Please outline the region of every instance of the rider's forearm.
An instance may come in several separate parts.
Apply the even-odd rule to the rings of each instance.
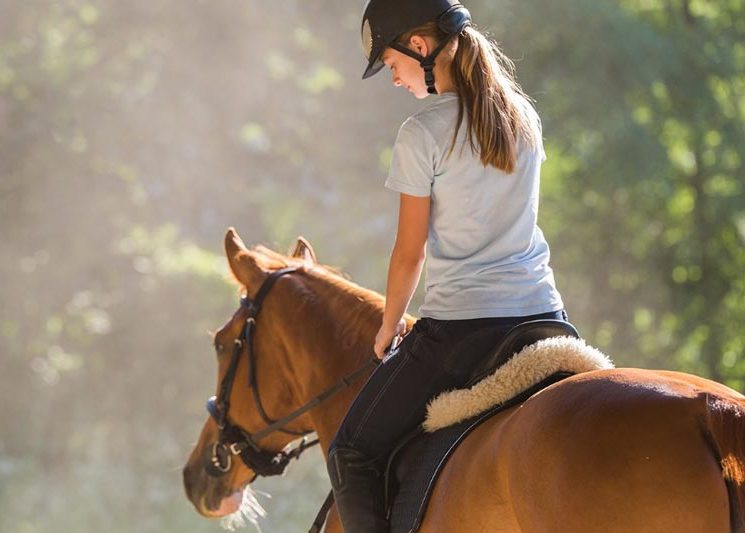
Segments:
[[[398,246],[394,246],[389,266],[386,295],[386,301],[382,327],[394,328],[404,315],[418,284],[426,255],[424,246],[418,251],[405,251]]]

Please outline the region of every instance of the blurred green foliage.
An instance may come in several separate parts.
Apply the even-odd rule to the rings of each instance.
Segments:
[[[0,392],[0,530],[9,532],[74,531],[215,531],[219,527],[196,516],[181,492],[180,468],[204,420],[203,402],[214,388],[209,336],[236,307],[236,289],[226,282],[221,246],[224,229],[234,224],[246,241],[285,249],[299,233],[311,239],[324,262],[340,267],[360,283],[382,291],[398,201],[381,187],[397,126],[419,104],[389,86],[385,73],[363,84],[358,30],[361,2],[294,2],[51,0],[0,3],[0,359],[4,375]],[[489,30],[517,62],[519,77],[543,117],[548,159],[544,167],[541,224],[551,243],[557,279],[572,318],[584,335],[623,365],[681,369],[720,380],[742,390],[745,386],[745,162],[745,3],[741,0],[586,0],[525,2],[472,0],[468,4],[482,28]],[[307,526],[327,487],[319,456],[294,465],[289,479],[262,481],[257,487],[274,493],[264,531],[298,531]]]

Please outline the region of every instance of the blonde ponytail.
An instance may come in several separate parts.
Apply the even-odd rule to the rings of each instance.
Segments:
[[[517,164],[518,142],[521,138],[532,147],[540,146],[540,127],[537,116],[527,96],[516,81],[514,63],[501,51],[496,43],[488,39],[473,27],[468,26],[457,37],[457,46],[451,65],[451,75],[459,98],[457,123],[450,150],[452,155],[464,117],[467,117],[467,139],[473,152],[478,154],[484,166],[493,166],[508,173],[513,172]],[[435,23],[429,23],[400,36],[399,42],[406,45],[413,35],[429,36],[440,42],[444,39],[452,38],[442,32]],[[442,55],[449,51],[446,47]]]
[[[514,172],[517,161],[517,144],[520,137],[533,148],[540,143],[540,130],[529,100],[515,80],[513,62],[501,52],[496,43],[489,40],[473,27],[468,27],[458,35],[458,46],[451,66],[453,79],[459,98],[458,124],[451,148],[451,153],[455,146],[456,137],[464,116],[468,117],[468,140],[473,150],[477,150],[484,166],[491,165],[508,173]]]

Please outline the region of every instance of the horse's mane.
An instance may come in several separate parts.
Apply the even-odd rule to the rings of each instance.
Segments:
[[[384,296],[373,290],[358,285],[339,269],[313,261],[282,254],[258,244],[249,251],[261,268],[268,272],[295,266],[303,276],[293,276],[296,303],[329,310],[333,321],[325,326],[334,331],[338,342],[350,347],[362,341],[363,332],[368,336],[373,335],[379,326],[385,302]],[[416,320],[413,316],[406,314],[407,329],[411,328]],[[248,290],[243,283],[233,277],[242,292]],[[318,316],[311,310],[313,316]]]

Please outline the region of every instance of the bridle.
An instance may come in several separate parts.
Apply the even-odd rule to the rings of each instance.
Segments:
[[[207,410],[217,424],[219,431],[217,442],[213,444],[210,457],[205,466],[206,471],[210,476],[217,477],[223,476],[231,469],[233,456],[239,456],[243,461],[255,474],[254,479],[258,476],[282,475],[291,459],[297,458],[307,449],[319,443],[318,438],[308,442],[306,436],[313,430],[297,431],[284,428],[286,425],[316,407],[328,398],[341,391],[376,365],[378,361],[374,358],[296,410],[278,420],[273,420],[267,415],[260,398],[257,385],[255,354],[253,343],[257,319],[267,294],[279,278],[297,271],[297,268],[286,268],[271,273],[260,287],[254,300],[244,297],[240,301],[241,306],[248,310],[248,316],[243,325],[240,335],[235,339],[233,351],[229,366],[221,382],[218,397],[212,396],[207,402]],[[254,402],[260,415],[267,427],[252,434],[230,421],[228,415],[230,405],[229,400],[236,375],[239,361],[244,348],[247,352],[248,362],[248,387],[252,390]],[[257,442],[276,431],[303,438],[300,444],[290,451],[271,452],[262,449]]]

